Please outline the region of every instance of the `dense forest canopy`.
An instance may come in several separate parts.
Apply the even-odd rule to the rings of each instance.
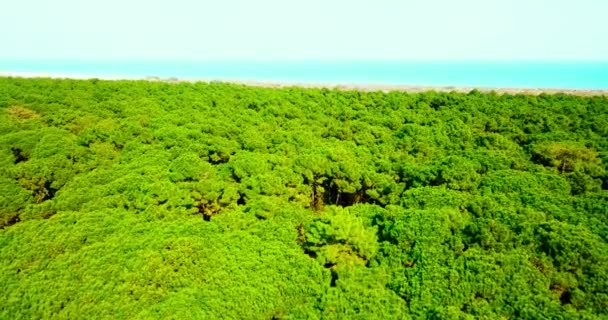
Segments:
[[[272,89],[220,83],[172,83],[137,81],[63,80],[0,78],[0,319],[58,318],[83,319],[146,319],[150,318],[349,319],[598,319],[608,317],[608,97],[580,97],[561,94],[533,96],[486,93],[386,93],[294,88]]]

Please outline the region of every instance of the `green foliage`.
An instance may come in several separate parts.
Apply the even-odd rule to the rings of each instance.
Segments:
[[[500,95],[473,91],[469,94],[428,92],[415,94],[292,88],[272,89],[217,83],[172,83],[137,81],[95,81],[0,78],[0,319],[51,318],[147,319],[151,318],[354,319],[600,319],[608,317],[608,98],[604,97]]]
[[[545,165],[557,168],[561,172],[584,171],[596,176],[601,175],[602,169],[600,161],[596,152],[585,147],[574,143],[551,142],[542,144],[534,148],[533,154]]]
[[[356,263],[363,264],[375,256],[377,249],[376,228],[366,228],[360,218],[350,214],[348,209],[343,209],[339,207],[330,207],[328,213],[324,214],[323,218],[314,219],[310,224],[305,227],[305,238],[303,246],[310,254],[314,255],[321,264],[339,265]]]

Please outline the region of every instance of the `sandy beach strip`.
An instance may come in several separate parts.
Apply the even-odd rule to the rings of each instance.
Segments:
[[[467,93],[473,90],[477,90],[485,93],[496,92],[494,93],[536,95],[545,94],[565,94],[581,96],[608,96],[608,89],[571,89],[549,88],[504,88],[461,86],[428,86],[406,85],[374,84],[344,84],[293,82],[287,81],[282,82],[276,81],[238,80],[196,78],[197,79],[180,79],[175,77],[165,78],[153,76],[140,77],[114,76],[111,77],[79,74],[59,73],[0,71],[0,77],[29,78],[69,79],[84,80],[95,79],[112,81],[125,80],[133,80],[156,81],[173,83],[186,82],[204,82],[208,83],[215,82],[237,84],[256,87],[273,88],[287,88],[291,87],[310,88],[321,88],[343,90],[352,90],[368,92],[380,91],[387,92],[397,91],[398,92],[408,92],[415,93],[432,91],[439,92],[454,92]]]

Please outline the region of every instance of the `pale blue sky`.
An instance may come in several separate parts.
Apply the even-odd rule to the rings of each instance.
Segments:
[[[188,0],[3,0],[0,6],[0,59],[50,59],[243,60],[601,60],[608,61],[608,0],[400,0],[300,0],[296,1],[278,0],[218,0],[214,1]]]

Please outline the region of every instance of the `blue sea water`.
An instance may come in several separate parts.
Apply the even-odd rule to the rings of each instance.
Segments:
[[[140,77],[155,76],[163,78],[175,77],[181,79],[226,80],[284,82],[295,83],[338,84],[401,85],[424,86],[459,86],[489,88],[545,88],[568,89],[608,89],[608,61],[604,62],[275,62],[160,62],[122,61],[118,62],[72,61],[0,61],[0,71],[54,73],[72,75],[87,75],[99,77]]]

